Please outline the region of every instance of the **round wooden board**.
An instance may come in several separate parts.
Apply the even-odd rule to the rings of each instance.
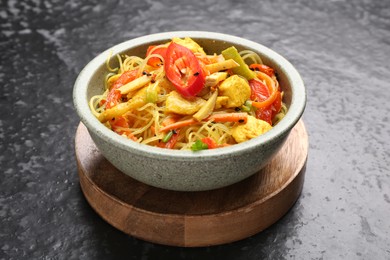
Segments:
[[[281,218],[294,204],[302,190],[308,150],[308,136],[303,122],[299,121],[290,134],[285,144],[273,160],[262,170],[256,174],[236,184],[216,190],[197,192],[182,192],[160,189],[139,182],[124,174],[111,165],[101,154],[90,137],[88,131],[82,123],[78,127],[75,140],[75,147],[81,188],[87,200],[95,211],[109,223],[118,229],[130,235],[146,241],[167,245],[175,246],[194,247],[216,245],[236,241],[253,235],[265,229]]]

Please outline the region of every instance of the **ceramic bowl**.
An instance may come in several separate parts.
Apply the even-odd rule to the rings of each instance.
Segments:
[[[148,35],[123,42],[108,49],[89,62],[79,75],[74,86],[73,97],[76,110],[82,122],[87,128],[94,142],[105,158],[122,172],[139,181],[149,185],[165,189],[181,191],[198,191],[216,189],[236,183],[256,173],[269,162],[282,146],[292,129],[301,117],[306,103],[306,93],[303,81],[294,66],[280,55],[268,48],[258,43],[238,37],[219,33],[195,31],[180,31]],[[287,114],[273,129],[258,137],[242,143],[219,149],[205,150],[196,152],[164,149],[136,143],[117,134],[107,128],[97,120],[88,107],[88,102],[92,96],[103,92],[104,84],[104,78],[107,72],[106,65],[106,60],[109,55],[128,54],[144,57],[148,46],[169,41],[174,37],[190,37],[200,44],[207,53],[219,53],[227,47],[234,46],[239,50],[252,50],[260,55],[264,63],[274,68],[277,73],[280,85],[284,92],[284,101],[288,108]]]

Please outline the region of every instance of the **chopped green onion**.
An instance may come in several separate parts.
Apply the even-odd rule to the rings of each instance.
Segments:
[[[246,106],[250,108],[252,107],[252,101],[248,100],[246,100],[244,104]]]
[[[252,108],[252,102],[250,100],[246,100],[244,104],[243,106],[242,104],[241,110],[245,112],[250,112]]]
[[[158,99],[158,95],[157,91],[153,90],[151,90],[147,89],[146,94],[146,99],[147,103],[156,103]]]
[[[146,102],[149,103],[156,103],[158,99],[158,93],[157,89],[158,83],[156,83],[153,79],[152,81],[153,84],[151,84],[149,85],[146,90]]]
[[[247,106],[243,105],[241,108],[242,111],[246,112],[250,112],[251,108]]]
[[[254,78],[256,77],[256,73],[250,70],[248,66],[242,58],[236,48],[232,46],[226,49],[221,52],[225,60],[232,59],[240,65],[240,66],[231,69],[234,73],[242,76],[249,80]]]
[[[194,144],[191,146],[191,150],[194,151],[196,151],[208,149],[208,145],[200,140],[196,140]]]
[[[172,131],[170,131],[163,137],[162,142],[167,143],[172,137],[174,133],[173,129]]]

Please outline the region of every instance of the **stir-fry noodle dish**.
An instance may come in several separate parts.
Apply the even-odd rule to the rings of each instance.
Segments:
[[[267,132],[283,118],[287,110],[283,100],[283,92],[280,87],[274,69],[264,64],[258,54],[250,50],[238,51],[233,45],[219,53],[206,53],[198,43],[190,38],[175,38],[163,44],[149,46],[144,57],[125,55],[108,56],[107,61],[107,75],[105,79],[105,92],[90,98],[89,106],[96,118],[107,127],[118,134],[137,142],[147,145],[170,149],[199,150],[221,148],[247,141]],[[118,59],[117,68],[110,68],[110,59]]]

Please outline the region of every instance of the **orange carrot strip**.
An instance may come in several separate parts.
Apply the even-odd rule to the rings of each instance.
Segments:
[[[211,115],[207,118],[204,119],[204,121],[210,121],[210,120],[214,122],[233,122],[246,123],[248,118],[248,114],[246,113],[223,113],[219,114],[215,114]]]
[[[160,127],[160,132],[165,132],[169,130],[176,129],[191,125],[198,123],[198,121],[192,118],[185,120],[176,122],[165,126],[161,128]]]
[[[261,80],[265,81],[266,84],[270,92],[274,91],[276,89],[274,80],[269,76],[265,73],[259,71],[259,72],[256,73],[257,78],[261,79]]]
[[[246,113],[222,113],[220,114],[215,114],[211,115],[203,120],[202,121],[223,122],[234,122],[245,123],[247,122],[248,114]],[[200,122],[193,118],[185,120],[176,122],[165,126],[161,128],[160,127],[160,132],[165,132],[174,129],[182,128],[183,127],[193,125]]]
[[[266,74],[271,77],[274,75],[274,71],[273,68],[270,67],[266,65],[262,64],[252,64],[248,67],[251,69],[260,71]]]
[[[252,101],[252,106],[256,107],[261,109],[266,108],[273,104],[277,97],[277,94],[278,92],[276,88],[275,83],[272,78],[267,75],[267,74],[262,72],[258,72],[257,75],[258,78],[265,81],[267,88],[268,86],[269,92],[272,94],[266,100],[259,102]]]
[[[269,97],[269,98],[261,102],[257,102],[253,101],[251,103],[253,107],[259,108],[261,109],[266,108],[273,104],[277,97],[277,93],[279,92],[274,90],[270,96]]]
[[[171,117],[167,117],[163,120],[161,124],[162,126],[166,126],[177,122],[177,118],[172,116]]]

